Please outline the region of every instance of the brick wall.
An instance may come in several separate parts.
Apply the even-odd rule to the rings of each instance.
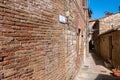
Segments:
[[[80,58],[79,56],[77,46],[78,48],[78,37],[76,34],[78,26],[82,26],[85,27],[85,22],[84,23],[83,19],[80,14],[76,13],[78,10],[76,6],[73,2],[71,3],[75,5],[73,6],[75,7],[71,6],[71,10],[69,19],[70,21],[69,25],[59,23],[58,18],[59,14],[64,15],[65,17],[65,12],[67,9],[67,5],[68,5],[67,1],[63,0],[0,0],[0,80],[69,80],[71,79],[78,68],[77,66],[80,64]],[[78,19],[77,18],[81,21],[83,25],[78,24],[80,23],[76,23]],[[82,12],[84,11],[81,8]]]

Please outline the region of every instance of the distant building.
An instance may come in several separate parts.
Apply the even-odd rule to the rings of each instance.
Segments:
[[[106,17],[101,18],[96,20],[93,20],[89,21],[89,25],[91,28],[90,32],[91,40],[93,40],[95,49],[95,53],[101,56],[107,61],[108,61],[115,67],[120,66],[119,57],[120,59],[120,53],[119,55],[120,51],[119,52],[120,48],[120,43],[119,45],[120,41],[120,14],[119,12],[114,14],[107,12],[106,15],[107,13]]]
[[[118,12],[119,13],[111,14],[108,16],[106,16],[102,18],[100,18],[96,20],[90,20],[89,23],[90,30],[89,35],[92,36],[92,34],[97,34],[93,37],[97,36],[96,37],[101,34],[108,31],[109,30],[113,29],[120,25],[120,13]],[[92,38],[92,37],[91,36],[91,38]]]
[[[116,27],[116,26],[120,25],[120,13],[115,13],[117,14],[112,14],[103,18],[98,19],[99,23],[99,29],[100,33],[98,34],[101,34]]]

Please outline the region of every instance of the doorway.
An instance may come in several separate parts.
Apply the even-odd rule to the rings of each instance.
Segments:
[[[113,47],[112,42],[112,36],[109,36],[109,59],[111,63],[112,59],[112,51]]]

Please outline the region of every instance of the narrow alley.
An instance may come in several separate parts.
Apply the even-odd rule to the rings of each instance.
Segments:
[[[118,77],[113,76],[111,69],[112,68],[109,68],[105,67],[104,62],[104,60],[100,57],[94,53],[92,52],[90,52],[87,57],[84,63],[84,65],[83,63],[80,69],[75,77],[75,79],[73,80],[120,80],[120,78]]]

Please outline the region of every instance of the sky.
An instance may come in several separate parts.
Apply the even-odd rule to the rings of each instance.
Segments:
[[[105,17],[105,11],[108,11],[113,13],[117,13],[119,10],[119,8],[118,8],[120,5],[120,0],[88,0],[88,5],[89,7],[92,11],[92,17],[93,19],[97,19],[100,18]]]

